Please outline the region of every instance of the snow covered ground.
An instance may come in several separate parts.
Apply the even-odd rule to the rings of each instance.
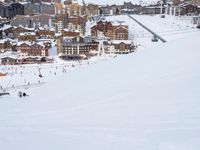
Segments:
[[[135,149],[140,150],[198,150],[200,146],[200,100],[200,53],[199,49],[200,31],[196,30],[195,32],[188,33],[178,37],[168,38],[168,42],[164,44],[160,43],[154,43],[129,55],[118,56],[114,59],[103,59],[93,58],[93,60],[85,61],[81,63],[77,62],[70,62],[66,63],[60,62],[56,64],[16,66],[10,67],[0,66],[0,70],[9,71],[9,76],[4,77],[0,77],[0,84],[4,87],[8,86],[12,94],[9,96],[0,97],[0,143],[1,149],[6,150],[17,149],[24,150],[53,150],[57,149],[62,150],[68,149],[71,150],[88,149],[103,150],[131,150]],[[19,90],[28,92],[29,96],[24,98],[18,98],[17,93]],[[39,79],[39,67],[44,77]],[[137,18],[141,21],[147,19]],[[65,68],[67,72],[62,72]],[[13,88],[11,84],[15,84]],[[29,81],[30,86],[27,85]]]

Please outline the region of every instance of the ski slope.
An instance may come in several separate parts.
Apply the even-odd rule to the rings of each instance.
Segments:
[[[190,36],[174,40],[164,44],[138,51],[129,55],[120,56],[111,60],[103,60],[97,63],[75,68],[65,74],[59,74],[53,78],[49,78],[50,81],[38,88],[29,89],[29,96],[25,98],[19,98],[15,95],[0,97],[0,145],[2,150],[9,150],[13,149],[18,150],[67,150],[78,150],[82,149],[93,150],[131,150],[135,149],[140,150],[198,150],[200,146],[200,77],[200,53],[199,49],[200,31],[197,31]]]

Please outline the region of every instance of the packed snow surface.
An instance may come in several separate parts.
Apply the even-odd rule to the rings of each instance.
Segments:
[[[5,77],[0,77],[0,85],[9,87],[11,95],[0,97],[0,146],[2,150],[78,150],[82,149],[93,150],[131,150],[135,149],[140,150],[199,150],[200,144],[200,58],[199,44],[200,38],[200,31],[196,31],[184,36],[177,37],[170,40],[164,44],[158,44],[148,48],[140,49],[129,55],[118,56],[114,59],[91,60],[81,62],[72,62],[66,63],[60,62],[56,64],[44,65],[35,65],[15,66],[9,68],[4,66],[0,66],[0,71],[9,71],[9,75]],[[17,94],[19,90],[26,91],[29,96],[22,98],[18,98]],[[44,77],[38,78],[39,69]],[[67,73],[63,73],[63,69],[66,69]],[[73,63],[76,67],[71,67]],[[30,82],[30,86],[27,86],[28,82]]]

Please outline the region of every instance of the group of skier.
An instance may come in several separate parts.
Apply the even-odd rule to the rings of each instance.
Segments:
[[[25,92],[23,92],[19,91],[18,95],[19,97],[20,98],[28,96]]]

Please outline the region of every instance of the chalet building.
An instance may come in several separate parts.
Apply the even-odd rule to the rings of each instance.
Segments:
[[[1,27],[0,28],[2,38],[8,37],[12,36],[12,26],[7,24],[5,24]]]
[[[11,50],[12,49],[12,45],[9,40],[5,39],[1,39],[3,40],[0,40],[0,53],[2,53],[8,50]]]
[[[29,57],[19,58],[18,56],[14,55],[13,56],[9,56],[3,57],[2,56],[0,64],[5,65],[14,65],[25,64],[29,64],[44,63],[51,63],[52,61],[52,59],[45,57],[40,57],[34,56],[36,57],[31,56]]]
[[[89,38],[85,38],[78,36],[76,37],[65,37],[62,41],[62,47],[61,54],[61,58],[66,59],[77,59],[86,58],[91,56],[91,51],[97,51],[98,47],[98,42],[95,41]]]
[[[34,32],[34,28],[26,28],[28,27],[18,26],[19,27],[14,26],[12,29],[12,33],[15,38],[16,38],[20,35],[19,34],[25,33],[23,32]]]
[[[62,36],[64,37],[68,36],[66,37],[75,37],[80,36],[80,32],[77,30],[68,29],[64,29],[60,32],[62,32]]]
[[[80,35],[84,35],[85,33],[85,28],[87,20],[85,17],[79,16],[75,15],[77,16],[71,16],[68,18],[68,22],[67,26],[68,24],[67,28],[75,30],[78,30],[80,33]]]
[[[91,28],[91,35],[94,37],[98,37],[98,33],[101,32],[103,32],[104,36],[109,38],[113,40],[128,40],[128,27],[127,25],[115,24],[110,23],[112,22],[107,22],[99,21],[96,25]]]
[[[48,56],[48,47],[47,49],[44,45],[38,44],[21,43],[22,44],[18,44],[16,48],[17,50],[18,56],[19,58],[34,57],[43,57]]]
[[[0,2],[0,15],[1,17],[10,19],[16,16],[17,15],[24,15],[24,6],[20,3],[17,2],[7,3]]]
[[[51,28],[45,28],[39,27],[36,31],[36,35],[38,38],[47,39],[53,39],[55,34],[55,29]]]
[[[28,57],[29,52],[30,54],[31,49],[30,48],[30,44],[24,43],[20,44],[18,44],[16,48],[17,49],[18,57],[24,58],[22,57]]]
[[[125,26],[123,26],[119,25],[118,27],[114,27],[113,32],[114,30],[113,35],[113,39],[118,40],[128,40],[128,28]]]
[[[86,7],[86,15],[88,20],[91,20],[93,16],[99,15],[99,6],[94,4],[88,4]]]
[[[1,64],[4,65],[16,65],[18,63],[18,59],[16,57],[9,56],[1,58]]]
[[[69,15],[65,12],[66,13],[58,14],[55,16],[55,20],[59,20],[57,21],[61,20],[63,24],[63,27],[66,28],[67,27],[68,19]]]
[[[134,52],[135,47],[133,43],[134,42],[129,41],[125,40],[127,41],[118,40],[114,40],[114,42],[113,40],[111,44],[114,48],[114,53],[117,54],[127,54],[133,52]]]
[[[39,15],[29,16],[23,16],[19,15],[15,17],[17,18],[12,19],[10,22],[12,26],[21,26],[19,25],[26,27],[33,28],[38,27],[42,27],[46,26],[51,27],[52,25],[52,21],[53,17],[51,15],[45,14],[37,14]]]
[[[18,37],[18,41],[36,41],[36,33],[34,32],[26,32],[24,33],[20,33]]]
[[[4,25],[9,25],[10,24],[10,20],[9,20],[6,18],[1,18],[0,16],[0,31],[1,29]]]
[[[48,49],[43,45],[38,44],[34,44],[30,46],[31,50],[28,54],[30,56],[48,56]]]
[[[51,63],[54,61],[50,58],[46,57],[25,57],[27,58],[20,59],[18,60],[18,64],[36,64],[47,63]]]

